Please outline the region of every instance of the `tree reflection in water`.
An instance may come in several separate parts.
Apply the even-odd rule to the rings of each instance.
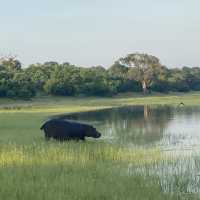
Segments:
[[[159,141],[163,138],[163,133],[165,128],[169,122],[173,117],[173,111],[171,107],[166,106],[152,107],[147,105],[143,106],[130,106],[119,108],[108,109],[99,111],[95,111],[70,115],[62,116],[62,117],[66,118],[85,122],[94,125],[99,131],[103,133],[104,138],[108,139],[113,142],[116,142],[120,144],[131,145],[141,145],[152,144]]]

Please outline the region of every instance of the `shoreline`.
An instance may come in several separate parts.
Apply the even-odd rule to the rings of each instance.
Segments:
[[[182,93],[182,95],[176,94],[163,95],[161,96],[157,94],[148,96],[137,96],[129,94],[119,95],[112,97],[55,97],[51,96],[37,97],[30,101],[17,100],[11,99],[0,99],[0,113],[49,113],[56,114],[61,113],[71,114],[79,112],[83,112],[99,110],[112,108],[116,107],[144,105],[168,105],[175,106],[182,102],[187,106],[200,106],[200,92],[196,93]]]

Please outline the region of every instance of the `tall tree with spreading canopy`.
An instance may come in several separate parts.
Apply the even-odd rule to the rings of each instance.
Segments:
[[[120,63],[128,66],[129,67],[133,67],[133,73],[134,79],[140,82],[142,86],[144,94],[145,94],[148,92],[148,88],[149,88],[154,78],[156,69],[162,67],[158,58],[154,56],[146,54],[135,53],[133,54],[129,54],[125,57],[124,58],[120,58],[119,61]]]
[[[12,56],[8,55],[10,56],[0,57],[0,65],[3,65],[5,67],[10,71],[17,71],[21,70],[22,66],[20,61],[18,59],[17,61],[17,56]]]

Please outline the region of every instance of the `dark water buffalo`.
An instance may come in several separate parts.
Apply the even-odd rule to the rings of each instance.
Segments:
[[[64,140],[72,140],[70,139],[79,140],[85,140],[85,137],[90,137],[97,138],[101,137],[101,134],[93,127],[89,125],[72,121],[71,120],[59,119],[52,119],[45,122],[40,129],[45,131],[45,137],[48,141],[48,139],[53,138],[57,140],[63,141]]]

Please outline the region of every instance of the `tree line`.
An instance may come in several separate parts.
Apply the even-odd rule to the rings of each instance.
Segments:
[[[30,65],[30,66],[23,68],[19,60],[14,57],[4,57],[0,58],[0,97],[20,98],[29,99],[40,93],[47,94],[65,96],[75,96],[79,95],[90,96],[101,96],[112,95],[125,92],[143,92],[147,94],[153,91],[166,93],[170,91],[187,92],[191,90],[196,91],[200,90],[200,67],[192,67],[174,68],[170,69],[160,63],[160,60],[154,56],[146,54],[135,53],[133,54],[128,54],[126,57],[120,58],[111,66],[107,69],[101,66],[97,66],[88,68],[75,66],[69,63],[46,62],[42,64],[39,63]]]

